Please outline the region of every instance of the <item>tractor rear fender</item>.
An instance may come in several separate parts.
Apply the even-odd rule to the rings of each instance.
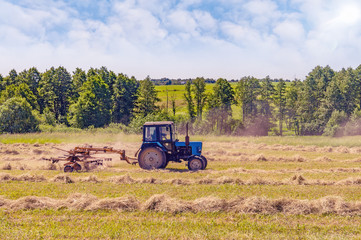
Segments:
[[[134,156],[137,157],[138,154],[142,148],[139,148],[135,154]]]
[[[144,142],[141,147],[140,150],[141,150],[147,147],[158,147],[162,149],[162,151],[166,153],[167,151],[167,150],[163,145],[158,142]]]

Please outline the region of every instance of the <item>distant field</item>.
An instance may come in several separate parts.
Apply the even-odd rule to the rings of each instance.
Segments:
[[[40,133],[21,135],[0,135],[0,143],[0,239],[67,239],[71,238],[90,239],[361,239],[361,201],[361,166],[361,137],[334,138],[318,137],[267,137],[253,138],[241,137],[191,136],[191,140],[202,140],[204,144],[204,154],[210,162],[205,171],[189,172],[184,163],[172,163],[164,170],[146,171],[118,160],[117,155],[107,155],[113,158],[107,165],[88,172],[64,174],[60,163],[50,168],[50,163],[41,159],[64,155],[62,151],[55,148],[68,149],[80,144],[88,143],[94,146],[107,146],[125,150],[132,157],[140,146],[141,136],[133,135],[97,133],[49,134]]]
[[[185,85],[163,85],[159,86],[155,86],[157,93],[158,91],[158,96],[161,100],[158,104],[166,109],[167,103],[167,93],[168,95],[168,107],[170,113],[171,111],[171,99],[174,98],[176,103],[177,108],[176,109],[176,114],[182,115],[186,115],[187,113],[186,103],[184,98],[185,90]],[[211,93],[213,88],[214,84],[206,84],[206,93]]]
[[[158,96],[161,100],[162,101],[158,104],[166,109],[167,103],[167,92],[168,94],[168,107],[170,113],[172,110],[171,103],[171,99],[174,98],[176,103],[177,108],[176,109],[176,114],[179,115],[187,115],[187,108],[186,103],[184,98],[185,90],[185,85],[163,85],[159,86],[155,86],[156,91],[158,92]],[[232,108],[233,113],[233,117],[239,119],[241,116],[241,109],[238,105],[233,105]],[[209,94],[213,92],[213,90],[214,84],[206,84],[206,94]],[[232,87],[234,88],[236,87],[236,83],[231,83]]]

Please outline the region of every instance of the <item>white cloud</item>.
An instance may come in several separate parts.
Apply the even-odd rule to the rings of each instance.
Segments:
[[[167,16],[169,26],[167,28],[171,28],[173,32],[182,32],[187,33],[191,35],[195,34],[196,32],[197,23],[193,17],[191,12],[183,10],[177,10],[175,11],[170,13],[168,17]]]
[[[287,20],[280,22],[275,26],[274,31],[279,37],[281,41],[287,45],[292,44],[298,44],[298,46],[302,46],[302,42],[304,42],[305,38],[305,31],[302,24],[298,21],[290,20]]]
[[[190,0],[176,1],[148,0],[100,1],[88,0],[69,2],[59,0],[37,1],[23,0],[16,4],[4,0],[0,0],[0,71],[4,76],[12,68],[19,70],[35,66],[42,71],[53,66],[63,65],[71,71],[78,67],[84,68],[106,66],[114,71],[136,76],[141,79],[148,75],[155,77],[214,77],[239,78],[245,75],[291,78],[303,78],[314,66],[328,64],[336,68],[359,65],[361,50],[361,2],[354,0],[301,0],[282,1],[268,0],[228,0]]]

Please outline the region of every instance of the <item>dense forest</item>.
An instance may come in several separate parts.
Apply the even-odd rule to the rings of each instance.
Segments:
[[[361,65],[355,69],[350,68],[335,71],[328,66],[324,67],[317,66],[303,80],[285,81],[281,79],[275,81],[267,77],[260,79],[248,76],[232,82],[221,78],[215,81],[202,78],[175,81],[163,80],[164,84],[184,83],[185,93],[182,100],[187,104],[187,115],[176,113],[177,105],[175,99],[171,99],[171,111],[159,106],[159,100],[154,82],[148,77],[141,81],[121,73],[117,74],[105,67],[97,69],[91,68],[87,71],[78,68],[71,74],[64,67],[52,68],[42,73],[34,67],[19,73],[12,69],[7,76],[0,75],[0,133],[21,133],[47,130],[57,127],[84,129],[112,126],[130,132],[137,132],[145,121],[170,120],[176,121],[181,132],[185,123],[190,121],[192,133],[204,134],[211,133],[218,134],[251,135],[263,136],[269,134],[282,135],[291,133],[295,135],[321,135],[336,136],[361,134]],[[241,108],[241,119],[232,118],[232,108],[235,104]],[[214,82],[212,93],[206,93],[205,89],[208,82]]]

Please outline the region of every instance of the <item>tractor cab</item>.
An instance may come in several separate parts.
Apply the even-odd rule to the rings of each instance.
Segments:
[[[143,126],[143,140],[138,157],[139,166],[145,169],[162,168],[166,167],[170,161],[176,162],[187,161],[189,170],[200,170],[205,169],[207,165],[207,161],[205,157],[201,155],[202,147],[202,142],[190,142],[188,134],[188,123],[186,126],[187,131],[186,135],[185,142],[180,142],[176,137],[174,123],[171,121],[163,121],[159,122],[146,122]]]
[[[174,142],[178,139],[175,139],[175,134],[174,123],[170,121],[165,121],[161,122],[146,122],[143,127],[143,145],[150,145],[155,144],[162,148],[162,147],[166,148],[166,150],[171,152],[174,151]]]

